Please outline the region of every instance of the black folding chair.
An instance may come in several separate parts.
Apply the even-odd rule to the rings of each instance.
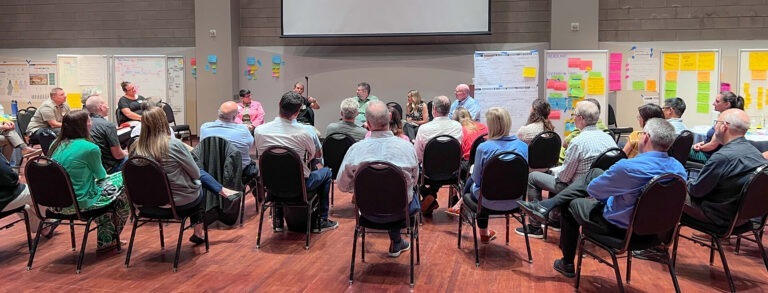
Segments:
[[[365,241],[366,229],[388,230],[392,228],[406,229],[406,234],[410,235],[410,243],[415,245],[416,255],[416,264],[420,264],[418,226],[418,218],[409,213],[408,188],[405,175],[400,168],[388,162],[375,161],[363,164],[357,171],[354,178],[354,188],[356,224],[354,234],[349,283],[353,284],[354,268],[358,235],[362,235],[361,250],[361,258],[365,263]],[[403,219],[388,223],[378,223],[367,219],[365,215],[402,215]],[[412,249],[410,255],[410,286],[414,287],[414,255]]]
[[[545,131],[536,135],[528,147],[529,155],[529,168],[534,169],[548,169],[557,165],[559,158],[561,143],[560,135],[552,131]]]
[[[138,156],[129,159],[123,167],[122,174],[128,198],[131,203],[131,213],[134,218],[132,231],[125,262],[126,269],[129,264],[137,228],[147,223],[157,222],[159,227],[161,249],[164,249],[163,223],[180,223],[179,236],[174,259],[173,272],[177,271],[184,231],[195,226],[193,222],[185,226],[187,220],[196,212],[203,223],[206,254],[209,250],[209,242],[207,226],[203,218],[203,212],[205,200],[201,199],[199,205],[193,208],[185,209],[179,209],[175,202],[168,178],[162,166],[156,162],[146,157]]]
[[[693,143],[693,136],[691,131],[685,130],[680,133],[671,146],[668,151],[669,156],[673,157],[677,160],[685,167],[689,154],[691,148]]]
[[[627,158],[626,154],[621,149],[617,148],[610,148],[604,152],[599,155],[591,165],[590,169],[597,168],[604,170],[608,169],[614,164],[620,160]]]
[[[710,265],[714,264],[714,250],[718,250],[729,284],[731,292],[736,292],[736,290],[721,242],[728,239],[732,235],[740,236],[747,239],[743,234],[752,232],[763,259],[767,271],[768,269],[768,258],[761,240],[762,231],[768,211],[768,198],[765,194],[765,190],[768,190],[768,164],[759,167],[750,175],[751,177],[742,189],[738,204],[738,209],[732,222],[726,227],[716,225],[710,222],[705,222],[683,214],[677,236],[690,240],[702,246],[710,247]],[[695,230],[709,235],[711,240],[707,243],[684,235],[680,235],[679,230],[684,226],[689,227]],[[673,265],[675,264],[679,239],[677,239],[674,246],[672,259]],[[758,232],[751,219],[759,218],[762,223]]]
[[[471,146],[470,151],[469,157],[467,161],[466,170],[464,170],[465,174],[464,178],[462,178],[463,182],[467,181],[471,175],[471,171],[473,167],[475,160],[477,149],[481,143],[485,142],[488,134],[486,133],[477,137],[473,142]]]
[[[322,146],[323,159],[326,167],[330,168],[332,172],[331,190],[330,199],[330,205],[333,206],[334,202],[334,191],[335,181],[342,162],[347,151],[355,142],[354,138],[344,133],[340,133],[332,133],[326,136]]]
[[[183,140],[185,136],[191,141],[191,131],[189,125],[185,124],[181,125],[177,125],[175,121],[175,116],[173,112],[172,108],[169,104],[165,103],[160,103],[163,110],[166,115],[169,124],[172,124],[171,128],[176,136],[178,138]],[[182,135],[186,132],[186,136]]]
[[[476,205],[470,192],[463,195],[464,199],[461,206],[460,217],[458,225],[458,247],[461,248],[462,224],[464,220],[472,226],[476,263],[479,267],[479,253],[477,239],[476,221],[482,214],[488,214],[487,218],[502,217],[506,219],[506,244],[509,245],[509,216],[511,215],[525,227],[527,227],[525,217],[518,206],[510,210],[499,211],[483,207],[482,200],[508,201],[513,203],[517,200],[525,200],[528,181],[529,167],[524,157],[513,151],[507,151],[496,154],[484,165],[482,177],[483,181],[480,187],[480,195]],[[528,262],[532,264],[532,258],[529,241],[528,232],[524,230],[528,258]]]
[[[614,270],[620,291],[624,292],[617,259],[617,255],[627,252],[627,265],[626,282],[630,284],[632,259],[632,251],[654,248],[663,244],[665,260],[674,285],[676,292],[681,292],[671,260],[668,248],[672,243],[682,211],[686,196],[686,187],[685,182],[681,177],[670,173],[656,176],[644,186],[635,206],[627,229],[625,233],[611,235],[607,234],[602,234],[589,225],[583,225],[579,243],[575,289],[579,288],[583,255],[587,254],[604,264],[610,265]],[[586,248],[585,242],[589,242],[606,251],[611,255],[611,264],[596,253]]]
[[[458,195],[462,189],[460,177],[461,163],[461,146],[460,142],[450,135],[440,135],[429,140],[426,144],[424,151],[422,166],[422,170],[419,181],[421,186],[426,185],[449,185],[449,206],[452,206],[458,199]]]
[[[97,218],[108,212],[112,213],[113,218],[117,216],[114,210],[114,205],[110,205],[96,209],[88,210],[80,209],[69,175],[59,163],[47,157],[41,156],[28,161],[25,168],[25,174],[34,204],[35,212],[41,220],[32,247],[28,263],[27,270],[31,269],[35,254],[44,224],[51,225],[55,223],[45,222],[50,219],[69,221],[72,250],[75,251],[76,245],[75,240],[74,225],[84,225],[85,229],[77,264],[76,274],[80,273],[84,256],[89,233],[98,227],[91,228],[91,223]],[[75,214],[66,214],[55,212],[53,209],[74,207]],[[119,233],[115,237],[118,252],[121,248]],[[40,211],[40,206],[48,207],[44,218]],[[85,223],[73,223],[77,220]]]
[[[30,251],[32,250],[32,243],[30,226],[29,219],[29,215],[24,206],[22,206],[11,210],[0,212],[0,219],[5,218],[14,214],[21,213],[23,217],[21,219],[15,220],[3,226],[0,226],[0,230],[6,229],[10,229],[12,227],[16,224],[23,221],[26,229],[27,244]]]
[[[621,136],[630,134],[634,131],[632,127],[618,127],[616,120],[615,113],[613,108],[609,103],[608,108],[608,121],[607,128],[614,134],[613,136],[616,142],[619,142]]]
[[[264,216],[267,208],[301,207],[307,209],[306,238],[305,249],[309,250],[310,234],[312,220],[317,221],[317,217],[313,217],[314,211],[318,210],[319,202],[317,192],[307,193],[305,179],[303,172],[303,164],[299,156],[290,149],[280,146],[273,146],[266,149],[261,155],[259,161],[259,169],[262,175],[262,180],[267,195],[260,214],[260,219],[257,237],[257,248],[260,248],[260,242]]]
[[[29,107],[26,109],[22,109],[18,111],[17,116],[17,122],[19,127],[20,135],[24,142],[31,146],[35,144],[39,144],[38,140],[32,141],[32,139],[27,140],[26,134],[29,124],[37,109],[34,107]]]

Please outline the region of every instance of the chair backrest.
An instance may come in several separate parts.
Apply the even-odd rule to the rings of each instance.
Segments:
[[[167,119],[169,124],[174,124],[172,125],[176,126],[175,117],[172,108],[169,104],[162,102],[164,103],[160,103],[161,106],[166,115]]]
[[[528,148],[529,156],[529,167],[535,169],[549,168],[553,167],[558,163],[561,145],[561,139],[559,135],[552,131],[545,131],[536,135],[531,142]]]
[[[754,171],[752,172],[750,180],[743,186],[741,193],[737,213],[731,225],[731,230],[738,224],[753,218],[764,217],[768,212],[768,197],[765,193],[768,188],[768,163],[759,167]]]
[[[41,216],[39,206],[43,206],[47,208],[65,208],[74,206],[78,218],[81,218],[79,208],[69,175],[61,165],[52,159],[44,156],[41,156],[28,161],[25,167],[25,175],[35,207],[36,215]]]
[[[391,163],[382,161],[365,162],[355,173],[354,182],[354,193],[356,206],[362,215],[374,215],[380,217],[396,217],[401,214],[405,219],[408,209],[408,189],[405,175],[399,167]]]
[[[598,156],[592,164],[590,169],[594,168],[598,168],[604,170],[610,169],[609,168],[621,159],[627,158],[626,154],[621,149],[617,148],[610,148]]]
[[[135,212],[135,208],[148,207],[158,207],[170,205],[175,218],[179,219],[175,209],[175,204],[167,175],[160,164],[149,158],[141,156],[136,156],[130,158],[123,166],[122,173],[124,184],[128,199],[131,203],[131,209]]]
[[[667,233],[674,230],[679,222],[683,209],[686,197],[686,184],[682,177],[669,173],[657,175],[644,186],[638,199],[633,212],[627,235],[625,239],[625,245],[632,235],[655,235],[666,239],[659,239],[666,244],[671,243],[673,233]]]
[[[526,194],[528,182],[529,167],[524,157],[518,153],[513,151],[505,151],[496,154],[489,160],[485,164],[483,168],[482,183],[480,187],[480,191],[482,198],[490,200],[512,200],[520,198]],[[479,206],[483,202],[479,199]]]
[[[469,159],[468,157],[469,166],[472,166],[474,163],[477,149],[481,143],[485,142],[488,134],[486,133],[477,137],[473,142],[470,149]]]
[[[271,146],[264,151],[260,156],[259,161],[259,168],[264,187],[271,200],[302,200],[307,203],[305,180],[303,172],[303,164],[299,156],[290,149],[282,146]]]
[[[387,107],[391,106],[399,111],[400,115],[400,116],[404,118],[405,116],[403,112],[402,106],[399,103],[395,102],[389,102],[385,105],[389,106]]]
[[[450,135],[440,135],[429,140],[425,146],[423,158],[423,173],[425,178],[434,181],[444,181],[459,177],[461,156],[461,146],[460,142]]]
[[[607,126],[612,127],[618,127],[617,124],[614,110],[612,106],[613,105],[608,104],[608,121]]]
[[[322,148],[323,158],[325,165],[331,169],[332,173],[332,178],[336,178],[341,164],[347,151],[355,142],[354,138],[344,133],[337,133],[339,132],[327,135],[323,143]]]
[[[673,157],[677,160],[683,165],[685,165],[687,161],[689,154],[691,148],[693,143],[693,136],[691,131],[683,130],[678,136],[670,147],[668,151],[669,156]]]
[[[17,122],[19,126],[19,128],[21,132],[21,137],[23,138],[26,133],[29,124],[36,111],[36,108],[32,107],[28,107],[30,108],[19,110],[17,114]]]

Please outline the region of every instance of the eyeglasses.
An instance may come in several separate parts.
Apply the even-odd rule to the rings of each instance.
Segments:
[[[714,125],[715,126],[719,123],[724,123],[725,125],[729,125],[729,122],[721,120],[715,120]]]

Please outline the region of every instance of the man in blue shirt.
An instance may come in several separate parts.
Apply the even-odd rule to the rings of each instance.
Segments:
[[[459,84],[455,89],[455,94],[456,100],[451,104],[449,113],[447,118],[453,119],[453,115],[455,111],[458,107],[462,107],[467,109],[470,113],[473,120],[478,121],[480,120],[480,112],[481,110],[479,105],[475,99],[469,95],[470,89],[468,85],[464,84]]]
[[[252,161],[249,154],[254,145],[254,138],[250,132],[246,125],[234,122],[238,112],[238,106],[235,102],[229,101],[222,104],[218,111],[218,118],[216,121],[204,123],[200,129],[200,141],[208,137],[217,136],[225,139],[237,149],[241,153],[243,172],[243,181],[247,182],[257,175],[258,169],[255,162]]]
[[[671,173],[686,179],[686,171],[678,161],[666,154],[676,137],[674,127],[668,122],[659,118],[652,118],[646,124],[639,140],[640,154],[634,158],[621,160],[605,171],[594,169],[559,193],[553,198],[538,202],[518,202],[532,217],[544,218],[556,205],[561,207],[561,221],[562,227],[560,241],[563,258],[555,261],[554,269],[570,279],[575,276],[573,263],[577,248],[580,226],[587,224],[605,234],[624,233],[627,228],[635,206],[644,186],[655,176],[667,173]]]

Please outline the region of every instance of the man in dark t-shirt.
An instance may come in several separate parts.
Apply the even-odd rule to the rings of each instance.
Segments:
[[[86,109],[89,111],[92,125],[90,131],[91,137],[94,143],[99,146],[101,153],[101,160],[105,170],[110,174],[121,170],[123,164],[127,159],[127,153],[121,148],[117,133],[116,125],[103,118],[108,114],[108,106],[103,98],[98,95],[92,95],[86,99]]]

